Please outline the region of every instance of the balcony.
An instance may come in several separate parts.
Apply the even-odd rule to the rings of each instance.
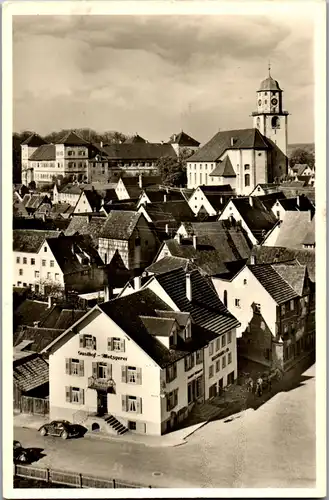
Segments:
[[[88,388],[93,389],[105,391],[109,393],[115,393],[115,383],[113,379],[109,379],[97,378],[91,376],[91,377],[88,378]]]

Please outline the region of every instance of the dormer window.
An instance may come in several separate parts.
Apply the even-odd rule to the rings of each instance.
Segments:
[[[190,320],[187,324],[185,331],[185,339],[188,340],[190,339],[192,335],[191,332],[191,322]]]

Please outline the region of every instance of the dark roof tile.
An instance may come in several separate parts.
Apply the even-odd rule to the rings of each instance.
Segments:
[[[138,212],[134,211],[127,211],[119,210],[117,211],[111,211],[106,220],[100,235],[101,238],[126,240],[130,238],[142,214]]]

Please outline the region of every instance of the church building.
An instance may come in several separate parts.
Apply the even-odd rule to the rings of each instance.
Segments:
[[[257,95],[257,111],[252,113],[253,121],[253,128],[224,131],[220,131],[193,155],[187,160],[187,188],[195,188],[202,185],[211,186],[230,184],[238,195],[248,195],[253,191],[257,184],[273,183],[287,174],[288,163],[287,156],[287,144],[288,112],[283,110],[283,93],[277,81],[272,78],[269,67],[269,76],[261,82]]]

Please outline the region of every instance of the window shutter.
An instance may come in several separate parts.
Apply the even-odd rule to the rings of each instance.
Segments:
[[[79,376],[84,376],[84,360],[80,360],[79,363]]]
[[[112,339],[113,338],[109,337],[107,339],[107,349],[111,351],[112,349],[113,351],[112,344]]]
[[[66,374],[70,375],[71,373],[71,360],[70,358],[66,358],[65,362],[66,370],[65,368]]]
[[[170,400],[168,396],[167,395],[166,404],[166,409],[168,413],[170,410]]]
[[[79,337],[79,344],[80,348],[83,347],[81,348],[85,347],[84,336],[82,333]]]
[[[107,379],[113,378],[112,377],[112,366],[109,362],[107,365]]]
[[[173,366],[174,378],[178,377],[177,376],[177,365],[175,362]]]
[[[96,350],[96,337],[93,337],[93,349]]]
[[[121,368],[122,376],[122,382],[126,383],[127,381],[127,368],[124,364]]]
[[[126,395],[122,395],[122,411],[126,412],[127,410],[127,397]]]
[[[169,383],[170,379],[169,381],[169,371],[167,366],[166,369],[166,383]]]
[[[141,414],[142,412],[142,398],[137,398],[136,403],[137,413]]]
[[[80,389],[79,396],[79,400],[80,404],[84,405],[84,389]]]
[[[66,402],[71,402],[71,389],[68,385],[66,388],[65,386],[66,398]]]
[[[187,357],[185,357],[184,360],[185,367],[185,371],[187,371]]]
[[[142,382],[142,370],[141,368],[137,368],[137,375],[136,380],[138,385],[139,383],[141,386]]]
[[[178,402],[178,389],[176,389],[174,393],[174,406],[177,406]]]
[[[126,340],[122,339],[120,345],[120,350],[121,352],[125,352],[125,341]]]
[[[92,376],[95,378],[97,378],[97,362],[93,362],[92,365]]]

